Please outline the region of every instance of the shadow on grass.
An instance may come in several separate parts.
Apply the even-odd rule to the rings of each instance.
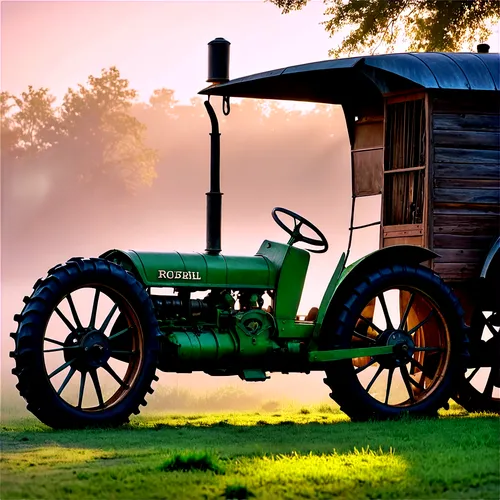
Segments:
[[[75,500],[81,495],[100,494],[119,485],[129,497],[154,498],[159,491],[173,498],[201,498],[204,488],[212,488],[214,496],[241,494],[242,498],[254,491],[260,496],[272,492],[272,498],[285,498],[288,492],[309,489],[308,498],[432,498],[498,498],[498,417],[490,415],[443,415],[438,419],[404,418],[398,421],[353,423],[340,414],[321,415],[297,412],[286,414],[167,415],[137,418],[131,424],[115,429],[86,429],[78,431],[56,431],[31,421],[3,427],[1,434],[3,479],[10,478],[12,488],[19,488],[19,497],[34,498],[25,480],[26,474],[31,474],[38,487],[57,488],[51,498],[67,496],[51,478],[57,475],[70,483]]]
[[[232,455],[247,455],[258,453],[316,452],[321,453],[333,450],[344,451],[368,446],[374,449],[425,449],[429,441],[448,449],[451,443],[467,446],[472,438],[484,444],[489,435],[494,441],[498,428],[498,417],[490,414],[443,415],[438,419],[419,419],[406,417],[397,421],[352,423],[342,413],[326,415],[316,414],[303,415],[299,412],[286,415],[239,414],[221,415],[176,415],[148,416],[135,419],[132,423],[116,428],[69,430],[53,430],[31,419],[17,421],[9,425],[2,425],[0,434],[2,450],[6,452],[23,452],[49,445],[64,448],[99,449],[106,451],[140,454],[186,449],[201,450],[209,449],[222,450]]]

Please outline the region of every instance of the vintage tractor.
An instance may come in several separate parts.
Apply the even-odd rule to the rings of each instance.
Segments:
[[[287,68],[233,80],[228,79],[229,43],[221,38],[209,43],[209,87],[200,93],[223,96],[223,112],[228,115],[230,96],[300,100],[343,105],[352,147],[353,200],[350,230],[352,235],[356,197],[382,193],[382,220],[372,223],[381,225],[381,249],[347,266],[349,250],[341,256],[320,305],[304,317],[297,314],[311,253],[327,252],[329,244],[321,231],[305,218],[285,208],[274,208],[272,218],[289,236],[287,243],[264,240],[254,257],[221,255],[221,206],[218,119],[208,99],[205,103],[212,125],[211,142],[210,191],[207,195],[207,243],[205,253],[163,253],[111,250],[96,258],[73,258],[49,270],[46,277],[37,281],[16,321],[14,359],[19,391],[39,420],[55,428],[120,425],[144,404],[157,370],[181,373],[200,371],[215,376],[238,376],[247,381],[265,381],[270,373],[325,371],[332,397],[353,420],[397,418],[403,414],[432,416],[460,391],[472,406],[491,401],[493,394],[473,395],[468,369],[490,368],[494,374],[498,356],[483,354],[494,346],[478,337],[469,350],[466,320],[459,296],[439,275],[439,265],[448,266],[444,278],[453,278],[462,268],[452,266],[453,251],[435,252],[425,247],[443,249],[443,233],[461,250],[465,236],[457,235],[466,186],[441,181],[449,175],[464,182],[474,176],[469,164],[474,156],[484,159],[486,180],[475,212],[466,206],[467,236],[476,237],[486,219],[489,233],[480,240],[482,250],[498,230],[498,192],[484,187],[495,178],[491,150],[486,147],[483,156],[464,153],[465,148],[442,151],[438,144],[452,139],[445,132],[469,125],[499,129],[491,111],[493,99],[498,99],[498,81],[487,68],[498,68],[499,57],[492,54],[398,54],[334,60]],[[489,117],[484,121],[456,110],[463,93],[472,89],[477,89],[466,105]],[[444,174],[436,165],[453,152],[462,160],[445,163]],[[493,333],[499,317],[495,304],[489,308]],[[465,253],[468,263],[482,255],[458,251],[455,256]],[[498,262],[498,244],[489,261]],[[500,385],[492,374],[487,384]],[[489,140],[476,133],[475,142]],[[456,132],[461,141],[474,144]]]

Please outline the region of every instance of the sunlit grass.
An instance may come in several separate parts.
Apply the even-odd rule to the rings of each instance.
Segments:
[[[193,499],[254,498],[258,499],[403,498],[499,498],[499,441],[500,421],[496,416],[485,414],[468,414],[455,404],[436,420],[406,418],[396,422],[351,423],[345,415],[329,406],[298,406],[271,412],[163,414],[149,415],[133,419],[130,425],[110,430],[55,431],[32,419],[6,422],[2,427],[2,499],[32,498],[43,499],[63,498],[67,499],[116,498],[121,500],[158,498]]]

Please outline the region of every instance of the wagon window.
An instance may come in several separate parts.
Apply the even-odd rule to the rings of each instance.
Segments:
[[[421,224],[423,219],[425,169],[426,161],[426,136],[425,103],[424,99],[418,99],[387,104],[386,113],[384,180],[384,226],[414,224]]]

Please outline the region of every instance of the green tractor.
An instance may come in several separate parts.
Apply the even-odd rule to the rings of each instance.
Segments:
[[[207,243],[205,253],[151,252],[109,250],[97,258],[73,258],[50,269],[46,277],[38,280],[21,313],[15,316],[17,331],[11,335],[15,342],[13,373],[19,378],[17,386],[30,411],[54,429],[121,425],[143,405],[158,371],[182,373],[201,372],[214,376],[238,376],[245,381],[266,381],[269,372],[281,373],[323,371],[332,397],[352,420],[391,419],[403,415],[432,416],[452,398],[467,366],[466,330],[461,305],[450,287],[429,266],[438,254],[417,244],[390,244],[347,266],[348,251],[341,255],[319,307],[311,309],[306,317],[297,314],[311,253],[327,252],[329,244],[321,231],[304,217],[284,208],[274,208],[272,218],[289,235],[286,243],[264,240],[254,256],[228,256],[221,254],[221,206],[218,120],[209,100],[204,102],[212,124],[211,143],[210,192],[207,196]],[[209,81],[213,84],[201,93],[223,96],[223,112],[229,114],[229,96],[283,98],[342,104],[350,124],[351,143],[369,138],[369,126],[362,130],[359,121],[385,100],[386,87],[375,100],[375,80],[385,74],[351,59],[328,61],[333,71],[297,66],[287,71],[298,78],[294,86],[278,80],[285,70],[229,81],[229,43],[218,38],[209,44]],[[360,192],[361,169],[353,174],[353,201]],[[411,87],[407,78],[389,75],[388,84]],[[355,147],[373,155],[377,148],[366,144]],[[413,206],[413,223],[418,224],[423,212]],[[353,169],[367,165],[353,157]],[[374,171],[369,164],[366,169],[369,179]]]

